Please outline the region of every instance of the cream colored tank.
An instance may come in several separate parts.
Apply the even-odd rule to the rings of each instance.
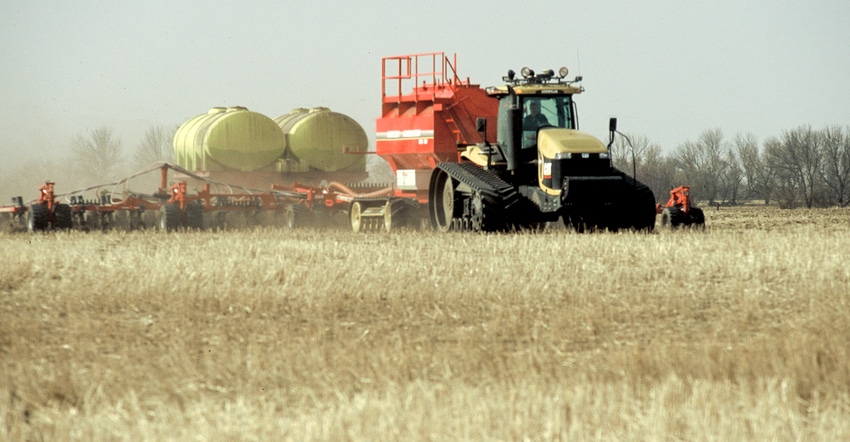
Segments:
[[[368,140],[364,129],[355,121],[347,116],[322,107],[318,107],[309,110],[300,108],[274,119],[282,130],[285,137],[288,155],[293,156],[313,169],[330,172],[355,167],[365,166],[365,153],[368,148]]]
[[[174,137],[173,145],[177,164],[192,171],[217,171],[228,170],[251,171],[267,167],[283,155],[286,146],[282,132],[277,124],[270,118],[242,107],[215,107],[206,113],[192,118],[179,127]]]

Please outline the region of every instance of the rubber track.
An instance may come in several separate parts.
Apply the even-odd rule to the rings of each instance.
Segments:
[[[635,190],[634,205],[636,206],[631,209],[632,215],[629,225],[623,227],[634,228],[640,230],[653,230],[655,223],[655,195],[647,185],[616,169],[614,170],[621,174],[629,185],[633,186]],[[644,216],[644,209],[647,213]]]
[[[510,216],[514,208],[520,200],[520,196],[514,187],[493,174],[472,163],[441,163],[436,166],[454,179],[463,183],[481,194],[485,201],[494,207],[498,207],[506,223],[510,222]]]

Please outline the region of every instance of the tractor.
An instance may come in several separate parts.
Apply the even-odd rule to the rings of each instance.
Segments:
[[[610,152],[616,130],[616,118],[609,122],[610,141],[607,146],[591,135],[579,130],[576,107],[573,97],[584,90],[578,84],[582,77],[567,80],[568,68],[561,68],[557,74],[550,69],[537,73],[524,67],[519,78],[511,69],[503,79],[506,85],[486,88],[486,94],[498,102],[496,140],[487,139],[487,118],[477,118],[475,127],[482,134],[483,142],[464,146],[460,163],[440,163],[435,167],[430,180],[429,214],[433,228],[442,231],[455,230],[496,231],[510,229],[539,229],[547,223],[560,220],[577,231],[596,230],[616,231],[621,229],[652,230],[655,224],[655,197],[648,187],[612,166]]]
[[[350,217],[352,230],[389,230],[399,225],[429,225],[438,231],[465,231],[488,232],[515,230],[540,230],[549,223],[560,221],[578,231],[634,229],[653,230],[655,223],[655,197],[648,187],[612,166],[610,152],[616,127],[616,118],[610,121],[610,141],[608,145],[579,129],[576,105],[572,98],[585,90],[579,84],[583,77],[567,80],[568,70],[535,72],[525,67],[520,76],[509,70],[502,86],[483,88],[457,75],[457,61],[437,52],[383,58],[382,74],[382,113],[376,123],[376,153],[388,162],[396,174],[397,180],[392,195],[378,198],[356,197],[351,202]]]
[[[670,198],[667,203],[663,206],[659,203],[655,211],[660,215],[660,227],[664,229],[675,229],[679,227],[689,227],[705,229],[705,221],[704,212],[699,208],[694,206],[690,200],[690,186],[680,186],[670,190]]]

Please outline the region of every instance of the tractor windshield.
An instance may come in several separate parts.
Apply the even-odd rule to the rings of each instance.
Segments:
[[[575,129],[575,122],[573,114],[571,96],[567,95],[547,96],[536,95],[522,97],[523,121],[523,148],[531,147],[536,144],[536,136],[538,128],[547,127],[555,127],[560,128]]]

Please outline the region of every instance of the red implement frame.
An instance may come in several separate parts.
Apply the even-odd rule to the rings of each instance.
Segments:
[[[483,142],[483,136],[475,130],[475,118],[483,117],[488,119],[487,139],[495,139],[496,118],[499,104],[480,87],[460,78],[456,71],[456,55],[450,59],[442,52],[387,57],[382,59],[382,115],[376,122],[376,153],[387,161],[395,172],[402,170],[410,170],[427,175],[439,162],[460,162],[461,146]],[[395,196],[415,197],[421,202],[427,202],[427,188],[417,188],[416,190],[396,191]]]
[[[670,190],[670,197],[667,203],[663,206],[659,203],[656,207],[656,211],[659,215],[665,207],[678,207],[686,215],[690,212],[691,206],[691,202],[689,194],[690,186],[680,186]]]
[[[282,211],[293,205],[301,205],[310,210],[321,207],[331,210],[347,211],[352,200],[356,197],[373,197],[388,196],[392,194],[392,187],[359,194],[341,183],[332,182],[326,187],[312,187],[295,183],[291,186],[271,185],[270,191],[255,191],[239,193],[213,193],[209,182],[203,184],[203,189],[191,193],[185,180],[169,184],[168,173],[172,168],[184,174],[189,172],[163,162],[159,167],[161,175],[160,186],[157,192],[152,195],[131,195],[120,197],[101,195],[86,200],[82,195],[72,195],[82,191],[68,193],[69,205],[75,226],[79,228],[87,228],[86,213],[93,214],[99,227],[106,227],[112,223],[112,217],[115,212],[123,211],[129,213],[131,226],[141,222],[141,214],[147,211],[160,211],[165,204],[177,206],[182,213],[191,204],[198,204],[203,212],[245,212]],[[58,203],[53,182],[45,182],[39,189],[39,197],[28,204],[46,204],[50,210]],[[15,197],[11,206],[0,206],[0,213],[11,213],[20,225],[24,225],[24,216],[29,209],[20,197]],[[90,190],[103,187],[97,185]]]

